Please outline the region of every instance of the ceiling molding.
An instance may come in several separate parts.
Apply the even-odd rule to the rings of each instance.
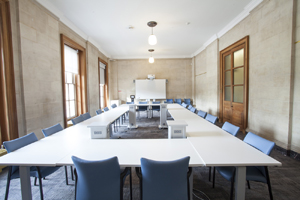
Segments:
[[[193,57],[197,55],[207,48],[206,47],[210,44],[215,40],[221,37],[235,26],[250,14],[250,12],[262,2],[264,1],[262,0],[253,0],[246,6],[245,6],[243,11],[236,17],[230,22],[221,30],[216,34],[215,34],[208,40],[195,52],[190,56]]]
[[[67,26],[84,39],[88,41],[98,48],[98,50],[102,53],[108,58],[110,57],[110,55],[102,49],[100,45],[94,39],[89,36],[74,24],[66,17],[65,17],[64,13],[57,9],[53,4],[48,1],[44,0],[35,0],[39,3],[44,7],[54,14],[56,16],[60,19],[59,20]]]
[[[168,55],[162,55],[158,56],[153,56],[155,60],[156,59],[190,59],[193,58],[189,55],[176,55],[172,56]],[[135,59],[149,59],[149,57],[139,56],[141,57],[137,56],[133,56],[129,57],[128,56],[124,57],[120,56],[117,56],[110,59],[115,60],[120,60]]]

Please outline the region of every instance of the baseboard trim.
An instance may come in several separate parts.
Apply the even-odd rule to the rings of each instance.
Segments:
[[[285,149],[279,146],[275,145],[275,150],[279,151],[280,152],[284,155],[292,158],[296,160],[300,161],[300,157],[299,153],[298,153],[294,151]]]

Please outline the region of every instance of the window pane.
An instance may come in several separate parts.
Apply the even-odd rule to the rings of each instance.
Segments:
[[[231,54],[227,56],[225,58],[225,70],[231,69]]]
[[[243,103],[243,86],[234,86],[234,91],[233,98],[234,102]]]
[[[69,109],[70,111],[69,101],[66,101],[66,110],[67,118],[70,118],[70,114]]]
[[[70,46],[65,45],[64,48],[64,57],[65,67],[65,71],[70,72],[77,74],[78,74],[78,65],[79,67],[78,60],[78,54],[77,50],[74,49],[69,47]]]
[[[231,71],[226,71],[225,74],[225,85],[231,85]]]
[[[105,70],[102,68],[100,68],[100,84],[104,85],[105,83]]]
[[[70,97],[69,95],[70,100],[75,100],[75,85],[71,84],[69,84],[69,93]]]
[[[101,97],[100,101],[101,99],[101,108],[104,108],[104,97]]]
[[[244,67],[242,67],[240,68],[234,69],[234,75],[233,73],[234,79],[234,85],[239,84],[244,84]]]
[[[244,49],[241,49],[235,52],[234,53],[234,67],[243,66],[244,64]]]
[[[70,115],[71,117],[75,116],[76,111],[75,102],[76,101],[70,101]]]
[[[225,87],[225,101],[231,101],[231,86],[227,87]]]
[[[66,72],[66,83],[73,83],[73,77],[72,73]]]
[[[68,84],[65,84],[65,92],[66,100],[69,100],[69,91]]]
[[[100,96],[103,97],[104,95],[104,86],[102,85],[100,85]]]

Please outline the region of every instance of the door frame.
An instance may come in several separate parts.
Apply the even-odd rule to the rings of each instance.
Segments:
[[[245,37],[227,47],[221,51],[220,52],[220,101],[220,105],[219,103],[220,109],[219,116],[220,122],[223,122],[223,109],[224,89],[224,80],[223,76],[224,70],[224,62],[223,55],[236,48],[241,45],[244,45],[244,72],[245,74],[244,79],[245,77],[244,84],[244,116],[243,125],[244,129],[241,131],[245,132],[243,131],[247,128],[248,122],[248,108],[249,78],[249,35]]]

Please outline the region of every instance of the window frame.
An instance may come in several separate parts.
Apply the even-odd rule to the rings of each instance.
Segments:
[[[82,114],[87,112],[88,108],[87,107],[87,82],[86,61],[86,49],[71,39],[66,36],[62,34],[61,35],[61,51],[62,73],[62,80],[63,102],[63,110],[64,122],[64,126],[67,127],[67,121],[71,119],[73,118],[68,118],[67,119],[66,106],[66,91],[65,87],[66,79],[64,55],[64,45],[66,45],[78,51],[78,60],[79,58],[78,74],[76,80],[77,84],[76,85],[76,106],[77,112],[75,117],[72,117],[74,118]]]
[[[106,108],[108,104],[109,94],[109,87],[108,82],[109,84],[108,75],[108,63],[102,59],[100,58],[98,58],[98,78],[99,94],[99,108],[100,108],[103,109],[105,106]],[[104,105],[103,103],[104,107],[102,108],[101,105],[101,96],[100,75],[100,62],[106,65],[105,70],[105,77],[104,94]]]

